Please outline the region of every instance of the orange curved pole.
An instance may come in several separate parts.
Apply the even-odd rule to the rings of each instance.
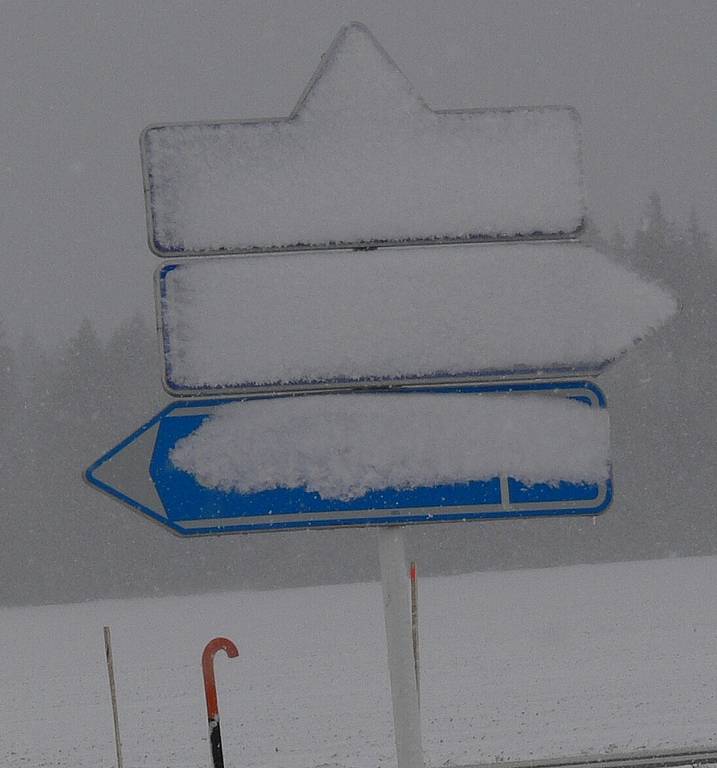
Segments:
[[[223,759],[219,721],[219,717],[214,666],[214,658],[217,652],[223,650],[229,658],[236,658],[239,653],[237,646],[230,640],[223,637],[219,637],[210,641],[204,649],[202,656],[202,666],[204,681],[209,729],[210,744],[214,768],[223,768]]]

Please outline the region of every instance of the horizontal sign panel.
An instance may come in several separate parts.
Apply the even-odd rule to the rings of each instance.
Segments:
[[[85,474],[90,483],[181,534],[191,535],[323,527],[381,525],[556,515],[598,514],[610,503],[609,427],[603,394],[592,383],[561,383],[403,389],[394,392],[332,393],[291,396],[252,396],[233,400],[183,401],[171,405],[92,465]]]
[[[160,255],[197,255],[307,248],[330,248],[413,242],[450,242],[509,238],[574,236],[584,219],[578,114],[571,108],[556,107],[431,111],[364,26],[352,24],[341,31],[292,114],[288,118],[149,126],[141,137],[150,248]]]
[[[544,243],[405,247],[354,253],[343,251],[190,260],[164,265],[157,274],[166,385],[171,394],[182,395],[385,384],[467,380],[482,378],[570,375],[597,371],[674,312],[674,301],[659,287],[643,280],[594,250],[575,244]]]

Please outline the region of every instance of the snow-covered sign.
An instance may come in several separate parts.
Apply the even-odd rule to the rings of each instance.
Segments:
[[[174,395],[243,394],[241,400],[192,400],[173,404],[100,459],[85,473],[88,481],[183,535],[351,525],[374,525],[561,514],[597,514],[611,498],[607,411],[595,385],[566,379],[596,373],[675,313],[673,297],[594,250],[571,241],[584,219],[576,112],[570,108],[434,111],[427,106],[364,27],[353,24],[341,31],[291,116],[285,119],[149,127],[141,137],[151,247],[160,255],[222,254],[222,258],[179,259],[158,268],[156,284],[167,389]],[[377,246],[350,253],[348,246]],[[558,375],[563,382],[535,382]]]
[[[150,126],[142,134],[141,142],[150,248],[159,255],[194,255],[417,242],[444,242],[574,236],[584,221],[578,114],[570,107],[540,107],[475,110],[431,110],[365,27],[353,23],[339,33],[291,115],[286,118]]]
[[[265,390],[447,381],[594,374],[671,316],[675,301],[659,286],[649,283],[593,249],[574,243],[504,243],[384,248],[359,254],[342,251],[189,260],[165,265],[158,270],[158,309],[161,319],[166,385],[172,394],[247,392]]]
[[[175,403],[94,464],[86,474],[88,481],[183,535],[344,526],[385,526],[378,535],[399,768],[421,767],[420,716],[407,613],[400,607],[405,571],[401,524],[598,513],[610,504],[609,425],[601,392],[588,383],[518,383],[530,378],[594,374],[675,313],[673,298],[598,252],[573,242],[584,222],[577,112],[559,107],[439,111],[430,109],[364,26],[352,24],[340,32],[289,118],[154,126],[144,130],[141,142],[150,248],[159,256],[223,256],[166,263],[156,272],[157,297],[167,389],[177,395],[244,393],[242,399]]]
[[[90,483],[179,533],[189,535],[321,527],[380,525],[554,515],[598,514],[610,504],[609,425],[603,394],[591,383],[476,385],[468,387],[418,388],[386,392],[304,394],[300,396],[253,396],[232,400],[185,401],[173,403],[93,464],[85,474]]]

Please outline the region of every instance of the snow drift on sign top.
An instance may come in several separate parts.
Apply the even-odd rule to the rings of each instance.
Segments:
[[[274,400],[256,400],[224,405],[192,434],[177,443],[170,455],[175,466],[192,474],[202,486],[250,494],[274,488],[302,488],[326,498],[353,500],[375,489],[404,489],[491,479],[504,474],[527,484],[560,482],[595,483],[609,478],[609,423],[607,411],[565,398],[498,395],[478,397],[416,393],[401,395],[322,395]]]

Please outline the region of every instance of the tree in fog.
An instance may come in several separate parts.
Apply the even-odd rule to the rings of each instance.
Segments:
[[[11,470],[18,447],[14,428],[18,418],[17,412],[19,407],[17,366],[15,353],[6,341],[1,322],[0,324],[0,512],[13,503],[11,496]]]
[[[181,540],[81,483],[81,472],[93,461],[157,412],[163,403],[155,333],[141,317],[132,317],[121,323],[105,341],[87,319],[63,346],[45,352],[27,335],[14,353],[7,343],[0,343],[5,404],[16,402],[0,418],[13,419],[1,470],[3,519],[14,535],[0,539],[0,603],[63,601],[96,597],[258,586],[264,587],[370,578],[376,575],[375,540],[369,531],[329,531]],[[585,239],[648,277],[656,279],[674,292],[683,307],[678,317],[599,378],[609,398],[614,435],[613,454],[617,476],[615,503],[596,525],[585,518],[413,527],[408,534],[409,547],[426,574],[717,552],[712,495],[712,468],[717,462],[717,352],[712,339],[717,329],[717,256],[694,211],[684,223],[669,220],[656,194],[648,200],[641,228],[627,238],[617,229],[607,239],[588,221]]]
[[[625,384],[634,392],[631,412],[621,417],[635,423],[634,436],[624,462],[633,472],[625,481],[629,490],[629,514],[644,517],[643,534],[658,555],[707,553],[717,551],[717,535],[713,526],[712,468],[717,461],[717,384],[714,377],[717,355],[713,340],[717,325],[715,290],[717,283],[717,258],[709,238],[693,210],[685,224],[668,219],[657,193],[649,197],[642,225],[625,247],[622,257],[631,267],[666,286],[678,299],[680,311],[666,327],[631,354],[625,367],[635,372]]]
[[[18,387],[15,353],[6,340],[2,322],[0,320],[0,434],[7,434],[17,403]],[[0,441],[0,445],[6,441]]]

